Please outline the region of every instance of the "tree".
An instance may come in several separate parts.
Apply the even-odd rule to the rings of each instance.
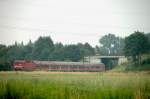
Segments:
[[[63,53],[65,60],[70,61],[76,61],[74,62],[79,61],[82,59],[82,55],[80,50],[78,46],[77,48],[77,45],[66,45],[64,48],[64,55]]]
[[[12,70],[12,66],[11,61],[10,61],[8,56],[7,53],[8,49],[7,46],[3,45],[0,44],[0,72],[2,69],[2,71],[6,70],[4,71],[8,70]]]
[[[119,37],[117,37],[113,34],[110,34],[103,36],[99,41],[101,45],[100,49],[99,47],[100,53],[100,54],[105,55],[122,55],[123,54],[124,40],[123,38]]]
[[[130,56],[131,56],[134,63],[136,64],[140,64],[141,62],[141,55],[148,52],[149,50],[149,46],[148,37],[146,36],[145,35],[143,32],[135,31],[134,33],[129,36],[125,38],[125,45],[124,49],[125,55],[129,57]]]
[[[93,47],[92,49],[92,46],[88,43],[86,43],[84,44],[85,56],[90,56],[95,54],[95,51]]]
[[[4,58],[6,56],[7,52],[7,47],[5,45],[1,45],[0,43],[0,55],[1,57],[0,58]]]
[[[146,36],[148,37],[149,43],[150,41],[150,33],[147,33]]]
[[[8,49],[7,54],[10,60],[23,60],[24,58],[23,51],[24,47],[25,46],[16,42],[15,43],[14,45],[11,45],[7,47]]]
[[[93,47],[88,43],[82,44],[83,43],[78,43],[77,46],[80,50],[83,57],[84,56],[90,56],[95,54],[95,51]]]
[[[150,53],[150,33],[147,33],[146,36],[148,37],[149,45],[149,55]]]
[[[51,60],[60,61],[64,61],[65,58],[64,53],[64,47],[62,43],[56,43],[54,46],[54,50],[52,54],[51,53],[50,57]]]
[[[34,59],[39,60],[49,60],[50,59],[50,55],[53,53],[54,49],[54,45],[52,39],[49,37],[39,37],[38,39],[34,44],[33,53],[32,54]]]
[[[96,45],[95,48],[95,54],[99,54],[100,50],[99,46]]]
[[[24,52],[24,56],[25,60],[32,60],[34,58],[32,56],[34,45],[31,40],[30,40],[26,46],[25,46],[23,50]]]

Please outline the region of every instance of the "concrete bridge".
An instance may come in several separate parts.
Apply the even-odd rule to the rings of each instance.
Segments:
[[[116,66],[119,65],[120,65],[127,62],[128,61],[126,57],[124,56],[101,56],[97,55],[99,56],[89,56],[84,58],[85,63],[86,62],[93,63],[101,63],[105,64],[106,68],[107,69],[111,69]]]

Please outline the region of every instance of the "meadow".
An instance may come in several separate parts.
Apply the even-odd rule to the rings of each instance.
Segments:
[[[113,72],[98,73],[88,72],[0,72],[0,99],[150,99],[150,72],[129,72],[125,73]]]

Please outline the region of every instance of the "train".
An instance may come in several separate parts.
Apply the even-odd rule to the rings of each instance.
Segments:
[[[33,61],[28,61],[20,60],[16,60],[15,62],[14,60],[13,66],[14,70],[19,71],[19,70],[21,71],[25,70],[23,71],[32,71],[36,70],[37,66]]]
[[[75,71],[86,72],[98,72],[105,71],[105,65],[101,63],[96,64],[92,63],[76,62],[68,62],[52,61],[28,61],[20,60],[16,60],[15,62],[14,60],[13,68],[14,66],[14,70],[19,71],[17,70],[24,71],[63,71],[65,72],[70,71],[68,72],[72,71],[77,72]]]

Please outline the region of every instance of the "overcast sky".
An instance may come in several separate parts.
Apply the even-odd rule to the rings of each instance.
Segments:
[[[65,44],[75,44],[79,42],[89,42],[92,46],[98,45],[99,38],[106,34],[111,33],[124,37],[132,33],[137,30],[145,32],[150,32],[150,0],[0,0],[0,44],[13,44],[15,41],[20,42],[22,41],[26,43],[30,40],[34,41],[40,36],[50,36],[56,42],[61,42]]]

